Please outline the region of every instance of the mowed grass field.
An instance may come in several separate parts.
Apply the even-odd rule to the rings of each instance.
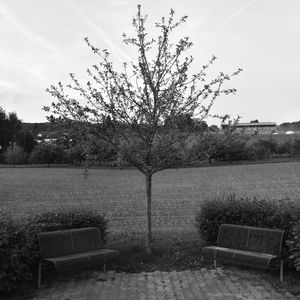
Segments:
[[[0,208],[10,212],[17,217],[69,207],[88,207],[104,212],[109,221],[110,231],[115,233],[128,232],[142,232],[145,227],[145,195],[144,176],[137,170],[93,169],[89,170],[90,176],[86,179],[82,176],[82,169],[62,168],[0,168]],[[195,219],[195,214],[201,202],[207,199],[232,193],[243,196],[273,199],[287,199],[300,200],[300,161],[291,163],[278,163],[192,168],[166,170],[154,175],[153,180],[153,231],[174,232],[197,232],[194,225]]]

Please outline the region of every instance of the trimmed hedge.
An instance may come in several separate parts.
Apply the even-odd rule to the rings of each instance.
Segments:
[[[244,197],[239,198],[234,194],[226,197],[213,199],[204,201],[200,204],[200,209],[196,215],[196,227],[201,238],[208,244],[216,244],[219,226],[224,223],[269,228],[276,228],[286,230],[288,240],[284,246],[284,250],[288,252],[288,256],[297,270],[300,270],[300,225],[294,226],[299,222],[300,216],[300,206],[290,200],[270,200]]]
[[[105,243],[107,232],[107,222],[105,219],[104,214],[95,211],[89,210],[83,210],[76,209],[69,211],[48,212],[40,215],[35,215],[27,219],[27,230],[32,234],[36,234],[40,232],[60,230],[76,228],[91,227],[97,227],[100,231],[101,237]]]
[[[0,293],[6,293],[20,288],[22,282],[30,281],[32,277],[31,267],[34,263],[34,259],[30,250],[30,242],[27,236],[26,231],[20,223],[14,222],[10,216],[5,213],[1,213],[0,216]]]
[[[290,231],[292,226],[296,223],[300,215],[300,209],[295,202],[288,200],[281,200],[275,201],[263,199],[251,198],[244,197],[239,198],[234,194],[226,197],[213,199],[202,202],[200,206],[200,210],[196,216],[196,225],[199,233],[206,243],[216,243],[219,226],[224,223],[253,226],[257,227],[278,228]]]
[[[39,258],[39,247],[37,233],[47,231],[61,230],[74,228],[93,227],[99,228],[102,239],[105,241],[107,236],[107,221],[102,213],[89,210],[79,210],[65,211],[49,212],[39,215],[34,215],[28,218],[17,221],[15,221],[6,213],[0,213],[0,289],[0,293],[8,293],[14,291],[22,291],[30,281],[36,277],[37,269],[37,265]]]
[[[289,248],[289,259],[293,261],[293,264],[296,269],[296,271],[300,271],[300,223],[299,223],[294,226],[293,227],[291,231],[291,237],[289,241],[287,241],[287,244]]]

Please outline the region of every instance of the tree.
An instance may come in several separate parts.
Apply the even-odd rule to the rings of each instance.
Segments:
[[[176,128],[182,131],[189,132],[195,131],[194,130],[195,126],[194,123],[193,119],[192,119],[190,114],[184,114],[184,113],[177,116],[176,115],[176,120],[171,116],[166,118],[165,123],[165,124],[167,127],[169,122],[170,123],[176,126]]]
[[[49,143],[41,143],[37,145],[36,145],[32,151],[28,159],[29,163],[34,164],[42,164],[46,163],[48,166],[52,163],[56,164],[59,163],[64,163],[65,159],[64,148],[58,145]]]
[[[293,147],[294,149],[294,154],[299,154],[300,152],[300,140],[296,139],[295,138]]]
[[[198,133],[203,133],[207,131],[209,127],[208,126],[207,122],[202,120],[202,121],[199,122],[198,120],[194,120],[194,127],[195,131],[200,132]]]
[[[211,125],[209,128],[211,132],[218,132],[219,130],[218,126],[216,125]]]
[[[16,141],[17,145],[21,146],[25,151],[25,152],[30,153],[33,149],[36,144],[36,142],[34,139],[33,135],[28,131],[20,131],[16,136]]]
[[[21,120],[19,120],[16,114],[12,112],[7,115],[5,111],[0,107],[0,144],[1,148],[0,151],[5,151],[8,146],[12,144],[16,141],[16,137],[19,132],[21,129]]]
[[[209,164],[211,164],[213,159],[216,160],[234,160],[235,152],[233,148],[237,148],[239,143],[243,143],[245,139],[244,135],[235,131],[237,123],[239,119],[238,117],[233,123],[229,123],[222,131],[219,127],[217,131],[207,131],[203,133],[200,137],[198,137],[193,146],[191,153],[192,159],[200,161],[204,159],[208,160]]]
[[[26,164],[27,162],[27,155],[23,148],[14,143],[15,144],[11,144],[11,146],[7,147],[6,152],[5,150],[4,157],[5,161],[7,164],[11,164],[15,167],[16,164]]]
[[[206,118],[217,97],[234,93],[236,89],[224,87],[224,83],[239,73],[241,68],[229,75],[221,72],[212,80],[206,79],[206,71],[216,58],[215,56],[195,74],[191,74],[190,69],[193,62],[193,56],[183,56],[193,46],[188,37],[184,37],[176,43],[171,43],[171,35],[182,23],[186,22],[186,16],[176,21],[174,10],[170,11],[168,18],[162,18],[155,26],[159,31],[157,38],[150,38],[145,26],[147,17],[142,15],[140,4],[132,23],[136,34],[132,37],[123,34],[124,43],[137,49],[137,61],[123,64],[123,68],[119,70],[114,65],[107,50],[101,50],[92,45],[88,38],[84,38],[87,44],[99,59],[98,64],[87,70],[90,80],[85,84],[81,83],[74,74],[70,74],[71,84],[65,86],[61,83],[46,90],[57,100],[44,110],[52,112],[49,118],[77,128],[81,132],[82,140],[86,140],[87,150],[90,141],[101,139],[112,147],[117,153],[119,162],[126,162],[140,170],[145,175],[146,189],[146,227],[145,246],[147,253],[151,252],[152,229],[151,216],[152,192],[152,177],[155,173],[167,168],[175,167],[182,164],[187,157],[184,153],[191,143],[192,136],[178,128],[178,118],[184,113],[202,120]],[[110,126],[103,126],[103,120],[108,117],[111,121]]]
[[[252,147],[250,147],[254,154],[256,159],[270,159],[272,155],[276,153],[278,147],[277,146],[276,142],[272,139],[266,140],[261,140],[261,139],[250,146]]]

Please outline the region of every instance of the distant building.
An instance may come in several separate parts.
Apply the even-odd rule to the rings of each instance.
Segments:
[[[40,142],[49,143],[47,144],[55,143],[59,138],[58,134],[54,132],[40,132],[37,134],[37,138],[35,139],[37,143],[42,143]]]
[[[237,133],[238,132],[242,132],[242,131],[246,133],[264,133],[269,134],[275,131],[276,131],[277,124],[274,122],[254,122],[250,123],[238,123],[236,126]],[[222,129],[226,129],[228,126],[229,125],[226,124],[222,125]]]
[[[291,135],[296,133],[293,131],[286,131],[285,135],[286,134],[287,135]]]

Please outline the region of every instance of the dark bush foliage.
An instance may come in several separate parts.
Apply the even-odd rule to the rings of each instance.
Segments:
[[[23,148],[26,153],[30,153],[33,149],[34,147],[37,143],[34,138],[31,132],[29,131],[21,131],[17,134],[16,139],[16,141],[17,145]]]
[[[253,198],[239,198],[235,195],[231,195],[229,196],[205,201],[201,203],[200,209],[197,213],[196,218],[196,226],[201,237],[206,242],[210,244],[214,244],[216,243],[219,226],[224,223],[261,227],[270,228],[277,228],[286,230],[290,233],[292,226],[298,221],[300,214],[300,209],[295,203],[289,200],[283,200],[275,201]]]
[[[271,140],[259,140],[255,143],[251,145],[249,150],[250,150],[254,157],[252,158],[257,159],[268,159],[273,155],[276,153],[277,144],[274,140],[270,139]]]
[[[36,275],[37,265],[39,258],[39,246],[37,237],[37,233],[45,231],[51,231],[75,228],[92,227],[96,227],[100,229],[101,236],[105,242],[107,234],[107,222],[102,213],[90,210],[76,209],[78,210],[67,211],[49,212],[39,215],[34,215],[26,219],[15,221],[8,215],[4,213],[0,213],[0,293],[7,293],[18,290],[22,290]]]
[[[32,274],[30,270],[31,266],[33,263],[34,259],[30,250],[31,246],[25,229],[20,223],[14,222],[8,214],[0,213],[0,293],[6,293],[19,288],[24,281],[28,281],[32,278]]]
[[[81,165],[83,164],[85,160],[85,156],[83,151],[80,146],[75,146],[65,150],[65,152],[66,162],[70,164],[77,165]]]
[[[290,238],[287,242],[289,249],[290,256],[289,257],[293,262],[293,264],[297,271],[300,271],[300,223],[299,223],[292,227]]]
[[[103,214],[99,212],[90,210],[74,209],[75,210],[67,211],[49,212],[39,215],[35,215],[28,218],[27,231],[31,234],[36,234],[40,232],[60,230],[76,228],[91,227],[97,227],[100,231],[101,237],[105,242],[107,231],[107,222],[105,219]]]
[[[59,145],[53,144],[44,143],[40,143],[34,147],[27,161],[31,164],[57,164],[64,163],[66,162],[65,155],[65,151],[64,147]]]
[[[27,154],[22,147],[18,146],[17,144],[13,144],[11,147],[7,147],[7,148],[4,154],[5,163],[15,165],[26,164],[27,162]]]

